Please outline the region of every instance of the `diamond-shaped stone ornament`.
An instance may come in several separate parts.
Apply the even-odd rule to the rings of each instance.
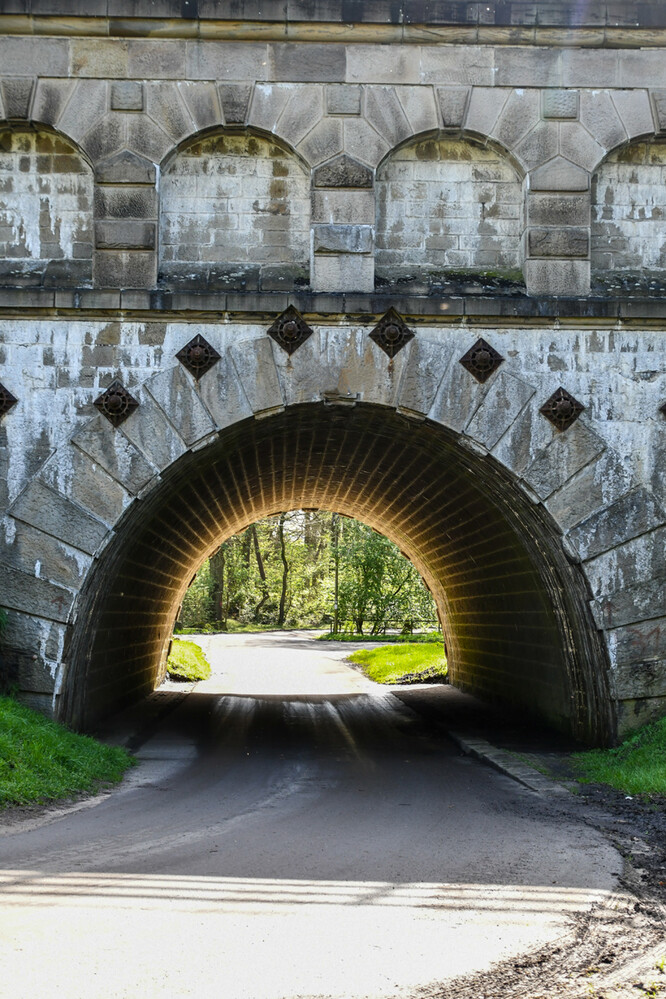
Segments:
[[[565,431],[575,422],[585,407],[563,388],[559,387],[539,410],[559,431]]]
[[[198,380],[204,374],[220,359],[220,355],[205,338],[198,334],[193,338],[175,355],[181,364]]]
[[[289,306],[275,321],[266,332],[290,355],[312,335],[313,331],[304,320],[300,314],[293,306]]]
[[[107,419],[116,427],[124,421],[139,404],[118,379],[114,380],[104,392],[93,403]]]
[[[375,327],[369,334],[370,338],[392,359],[415,335],[395,309],[390,308]]]
[[[0,417],[4,416],[18,401],[14,395],[3,385],[0,382]]]
[[[460,363],[470,372],[477,381],[484,383],[490,376],[503,362],[504,358],[484,339],[480,338],[460,359]]]

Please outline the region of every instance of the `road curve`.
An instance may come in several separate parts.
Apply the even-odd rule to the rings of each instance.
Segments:
[[[120,789],[83,808],[39,824],[5,826],[0,839],[0,997],[95,999],[196,996],[200,999],[379,999],[439,993],[438,984],[548,943],[569,932],[579,914],[609,897],[621,869],[619,856],[594,829],[551,815],[538,796],[458,753],[441,732],[427,724],[388,690],[370,683],[342,662],[349,649],[322,646],[297,635],[267,634],[202,638],[214,666],[213,678],[185,694],[171,683],[153,695],[143,714],[117,720],[116,737],[131,735],[141,763]]]

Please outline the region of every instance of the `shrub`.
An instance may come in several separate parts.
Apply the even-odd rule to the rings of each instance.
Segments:
[[[202,650],[196,643],[184,640],[173,639],[171,651],[167,661],[167,673],[171,679],[179,681],[195,681],[208,679],[211,674],[211,668]]]

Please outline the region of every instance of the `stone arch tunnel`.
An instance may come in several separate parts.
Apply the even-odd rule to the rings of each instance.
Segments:
[[[160,673],[175,608],[196,566],[224,535],[276,509],[323,505],[359,516],[397,541],[427,578],[442,611],[455,683],[531,711],[591,742],[608,741],[666,712],[666,267],[663,253],[666,92],[662,86],[666,24],[660,5],[594,0],[575,14],[548,3],[343,5],[347,22],[328,0],[271,0],[243,21],[239,5],[202,4],[187,18],[179,0],[134,3],[127,19],[102,10],[81,21],[80,4],[59,0],[57,13],[0,14],[0,605],[9,609],[0,680],[39,709],[79,723],[148,688]],[[205,373],[185,370],[180,354],[197,333],[221,356]],[[294,308],[313,333],[293,350],[270,338]],[[94,406],[115,383],[137,403],[122,423]],[[388,315],[411,333],[387,354],[372,336]],[[492,348],[493,370],[471,372],[464,362],[480,338]],[[561,403],[569,408],[570,421],[551,421]]]
[[[291,407],[261,420],[244,420],[223,432],[213,444],[178,459],[147,500],[129,511],[86,586],[77,616],[63,695],[62,716],[79,724],[89,724],[112,706],[152,691],[183,592],[200,561],[225,538],[268,514],[301,507],[323,507],[355,516],[395,540],[419,568],[435,596],[442,614],[453,684],[527,712],[584,739],[603,740],[611,730],[604,652],[591,625],[585,582],[579,568],[565,559],[554,525],[535,509],[501,468],[459,448],[450,432],[377,406],[321,403]]]

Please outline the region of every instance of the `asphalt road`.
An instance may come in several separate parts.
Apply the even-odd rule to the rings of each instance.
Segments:
[[[341,661],[350,648],[332,648],[291,634],[204,638],[215,676],[188,693],[170,684],[154,694],[143,712],[115,720],[115,739],[131,738],[141,762],[120,789],[58,815],[6,825],[0,831],[0,997],[98,999],[196,996],[202,999],[294,999],[301,996],[353,999],[445,994],[445,981],[551,942],[569,933],[577,918],[613,892],[622,861],[596,830],[551,814],[540,797],[458,752],[437,727],[429,725],[387,690],[370,683]]]

